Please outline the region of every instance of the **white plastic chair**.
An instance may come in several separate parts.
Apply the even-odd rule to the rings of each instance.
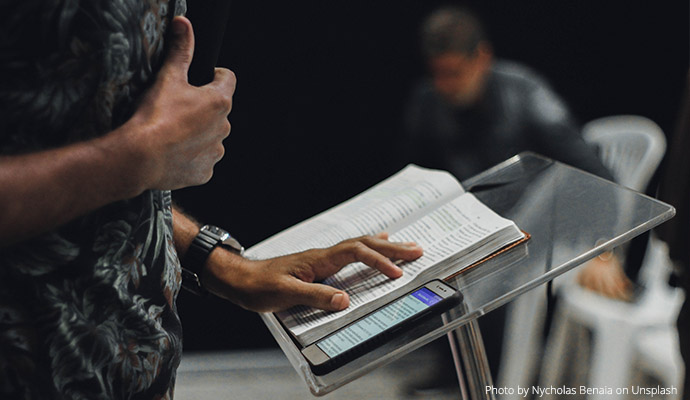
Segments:
[[[597,147],[602,162],[611,172],[616,182],[637,191],[643,191],[657,168],[665,152],[665,138],[661,129],[652,121],[644,117],[623,115],[596,119],[583,126],[582,135],[585,141]],[[538,358],[541,351],[540,335],[543,330],[544,314],[545,310],[544,293],[540,291],[534,291],[525,294],[508,306],[503,352],[498,380],[499,386],[530,386],[535,377],[539,362]],[[573,286],[572,274],[567,274],[555,281],[556,287],[565,286]],[[506,400],[510,400],[512,396],[506,396]],[[520,396],[514,395],[515,400]]]
[[[552,331],[547,344],[542,371],[542,385],[557,385],[562,378],[564,366],[560,364],[568,351],[568,335],[579,326],[588,328],[592,332],[591,361],[586,386],[618,388],[627,387],[635,367],[653,376],[666,385],[678,387],[682,382],[681,378],[682,369],[678,361],[678,343],[675,334],[675,322],[684,296],[680,289],[669,287],[666,283],[671,267],[666,244],[652,235],[643,264],[640,279],[646,288],[634,304],[603,297],[576,285],[565,286],[559,294],[559,302],[554,319]],[[606,396],[593,396],[589,398],[606,398]],[[587,351],[577,347],[576,351]]]
[[[666,244],[652,235],[643,261],[638,279],[644,290],[638,299],[632,303],[609,299],[587,290],[572,282],[564,285],[560,290],[551,333],[546,346],[542,369],[541,386],[558,385],[565,369],[562,360],[567,353],[568,334],[579,326],[587,328],[592,332],[590,365],[586,386],[598,388],[608,387],[614,389],[628,387],[635,365],[643,365],[645,370],[666,384],[678,387],[681,382],[676,360],[671,356],[678,353],[677,345],[670,331],[675,330],[675,322],[684,296],[679,289],[671,288],[667,283],[672,266]],[[602,161],[611,171],[617,182],[638,191],[644,190],[659,164],[665,151],[665,138],[660,128],[649,119],[637,116],[613,116],[592,121],[582,129],[585,140],[598,146]],[[650,344],[676,346],[663,352],[654,351],[654,359],[644,359],[650,357]],[[665,354],[671,355],[670,359],[658,359]],[[608,398],[595,394],[588,398]],[[676,374],[668,374],[675,369]],[[661,337],[664,341],[655,340]]]
[[[646,117],[631,115],[621,115],[596,119],[583,126],[582,133],[584,140],[597,146],[602,162],[612,173],[616,182],[637,191],[643,192],[662,159],[666,148],[666,141],[662,130],[658,125]]]

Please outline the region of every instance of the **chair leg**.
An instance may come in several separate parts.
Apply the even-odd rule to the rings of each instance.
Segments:
[[[561,306],[557,306],[555,312],[550,333],[545,348],[542,363],[540,382],[540,386],[545,387],[554,387],[559,386],[562,380],[563,370],[563,365],[562,361],[566,353],[570,335],[569,326],[571,323],[567,309]]]
[[[530,387],[533,383],[538,367],[539,359],[542,353],[542,337],[544,317],[544,292],[540,290],[534,290],[521,296],[509,305],[505,325],[504,344],[498,378],[498,387]],[[512,395],[501,396],[503,400],[518,399],[523,397],[516,392]]]
[[[603,327],[598,327],[595,332],[592,363],[588,385],[593,391],[587,398],[592,399],[611,399],[611,394],[616,395],[616,390],[620,388],[627,388],[630,381],[631,369],[633,355],[632,342],[634,333],[630,326],[617,322],[612,322]]]

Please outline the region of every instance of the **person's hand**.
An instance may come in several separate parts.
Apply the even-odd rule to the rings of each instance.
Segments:
[[[583,287],[594,292],[607,297],[620,300],[629,301],[632,296],[632,283],[625,274],[619,260],[613,253],[608,252],[591,260],[581,268],[577,278],[578,283]]]
[[[169,190],[206,183],[212,177],[214,165],[224,156],[223,140],[230,133],[230,125],[227,117],[232,107],[232,98],[236,84],[235,74],[228,69],[216,68],[214,80],[205,86],[195,87],[189,84],[187,76],[194,49],[194,37],[191,24],[185,17],[177,17],[172,20],[171,28],[173,33],[167,57],[154,84],[142,99],[134,115],[124,126],[123,132],[131,149],[140,155],[142,173],[145,178],[144,188]]]
[[[334,246],[323,249],[314,249],[298,253],[266,260],[254,261],[244,259],[229,252],[214,250],[202,275],[203,284],[213,293],[229,300],[249,310],[263,312],[283,310],[296,305],[305,305],[331,311],[338,311],[349,307],[349,297],[345,292],[324,284],[315,283],[339,271],[343,266],[355,262],[362,262],[391,278],[399,278],[403,272],[392,260],[414,260],[422,255],[422,248],[413,243],[396,243],[388,241],[387,235],[383,233],[375,236],[366,236],[344,241]]]

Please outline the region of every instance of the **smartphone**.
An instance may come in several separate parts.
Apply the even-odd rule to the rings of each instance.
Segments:
[[[441,280],[434,280],[385,305],[371,313],[341,328],[333,333],[302,349],[301,352],[309,363],[312,370],[316,375],[323,375],[353,360],[380,345],[397,333],[412,325],[411,323],[433,315],[437,315],[449,309],[462,300],[461,293]]]

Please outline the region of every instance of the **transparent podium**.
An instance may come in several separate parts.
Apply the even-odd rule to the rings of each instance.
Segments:
[[[443,335],[448,335],[460,379],[460,390],[465,398],[494,398],[485,388],[492,384],[477,322],[478,317],[547,282],[605,251],[610,250],[672,217],[675,212],[671,206],[564,164],[530,153],[522,153],[462,183],[465,189],[474,193],[479,199],[501,215],[515,221],[519,227],[531,235],[530,240],[452,279],[449,283],[464,294],[464,302],[437,318],[427,320],[382,346],[326,375],[315,376],[297,347],[273,315],[269,313],[260,315],[290,362],[315,396],[324,395],[379,367],[403,356]]]

